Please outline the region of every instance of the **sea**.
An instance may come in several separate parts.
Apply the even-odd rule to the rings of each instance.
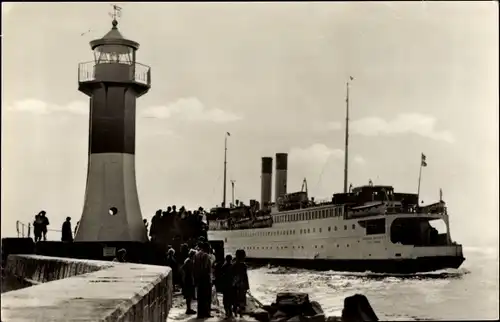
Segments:
[[[356,294],[362,294],[366,296],[380,320],[405,321],[438,320],[499,320],[499,248],[471,247],[464,247],[464,254],[466,260],[459,269],[452,269],[408,275],[341,272],[328,271],[324,272],[278,267],[250,269],[249,274],[251,294],[264,304],[270,304],[275,300],[277,292],[305,292],[309,294],[310,300],[319,302],[327,316],[341,316],[344,298]],[[2,276],[2,293],[24,287],[15,281],[7,280]]]
[[[257,268],[249,271],[251,294],[265,305],[274,302],[277,292],[307,292],[310,300],[319,302],[327,316],[341,316],[344,298],[356,294],[364,294],[367,298],[380,320],[418,321],[423,320],[499,320],[499,254],[498,247],[464,247],[464,253],[466,260],[459,269],[450,269],[409,275],[341,272],[328,271],[324,272],[278,267]]]

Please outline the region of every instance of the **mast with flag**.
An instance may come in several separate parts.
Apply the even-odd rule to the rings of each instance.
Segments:
[[[226,206],[226,198],[227,172],[227,139],[230,135],[230,132],[226,132],[225,138],[224,155],[224,166],[223,185],[223,197],[222,208],[225,208]]]
[[[344,170],[344,193],[348,193],[348,153],[349,131],[349,89],[350,81],[352,81],[355,79],[351,76],[349,76],[349,80],[347,81],[346,88],[347,93],[346,94],[346,116],[345,137],[345,151]]]
[[[422,168],[427,166],[426,157],[422,152],[421,155],[421,160],[419,174],[418,182],[417,199],[417,206],[419,203],[420,188],[421,184]]]

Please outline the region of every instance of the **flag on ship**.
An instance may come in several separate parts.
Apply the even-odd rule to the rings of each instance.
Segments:
[[[421,157],[421,165],[422,167],[426,167],[427,166],[426,157],[422,152]]]

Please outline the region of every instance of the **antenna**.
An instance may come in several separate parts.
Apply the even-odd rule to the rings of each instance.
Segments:
[[[112,20],[116,20],[121,17],[121,13],[122,7],[120,7],[114,4],[110,4],[113,8],[113,12],[110,12],[109,15],[114,19]]]

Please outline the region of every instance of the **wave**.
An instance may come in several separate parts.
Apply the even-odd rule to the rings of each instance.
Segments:
[[[327,271],[320,272],[318,271],[277,266],[279,267],[265,268],[259,268],[263,273],[280,275],[287,274],[299,274],[306,273],[311,275],[336,276],[361,278],[374,279],[385,279],[391,277],[401,279],[418,279],[422,280],[429,279],[446,279],[461,278],[465,275],[470,274],[470,272],[467,268],[451,269],[446,269],[429,272],[407,274],[389,273],[377,273],[368,271],[362,272]]]

